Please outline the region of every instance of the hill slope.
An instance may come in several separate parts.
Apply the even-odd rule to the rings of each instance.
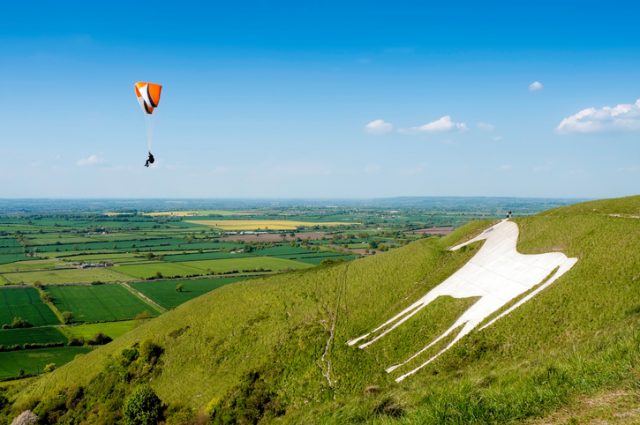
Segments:
[[[452,253],[446,248],[470,238],[489,225],[485,222],[468,225],[445,238],[423,240],[384,254],[336,266],[298,272],[226,286],[154,319],[114,342],[30,383],[26,388],[9,388],[1,417],[5,422],[27,407],[51,421],[71,423],[108,423],[120,418],[123,401],[140,384],[148,382],[166,406],[165,415],[170,423],[189,423],[196,414],[212,413],[213,421],[316,423],[374,422],[467,423],[516,422],[545,415],[581,397],[618,388],[635,389],[640,382],[640,218],[640,196],[575,205],[516,220],[520,228],[519,251],[528,254],[560,251],[579,260],[573,269],[540,294],[484,331],[474,331],[441,357],[410,378],[398,384],[383,368],[413,353],[446,329],[475,299],[439,298],[401,327],[365,351],[346,346],[348,340],[366,332],[415,301],[466,263],[480,247],[479,242]],[[137,343],[138,360],[123,360]]]

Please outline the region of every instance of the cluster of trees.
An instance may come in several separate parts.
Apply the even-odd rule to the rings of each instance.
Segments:
[[[112,341],[112,338],[105,334],[101,332],[99,332],[91,338],[87,340],[81,337],[74,337],[69,340],[68,345],[71,346],[80,346],[87,345],[91,346],[104,345]]]
[[[6,323],[2,325],[2,329],[12,329],[29,328],[33,327],[33,325],[24,319],[18,316],[16,316],[15,318],[14,316],[12,323],[8,324],[6,324]]]
[[[60,342],[50,343],[29,343],[10,345],[0,345],[0,352],[15,351],[32,349],[60,347],[64,346],[64,343]]]

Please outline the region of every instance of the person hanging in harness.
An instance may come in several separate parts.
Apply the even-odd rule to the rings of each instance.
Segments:
[[[149,167],[149,165],[154,163],[155,161],[155,159],[152,153],[150,151],[148,154],[148,157],[145,163],[145,167]]]
[[[147,134],[147,141],[148,157],[144,165],[147,169],[150,165],[155,163],[155,159],[153,155],[150,151],[152,147],[152,127],[153,129],[151,118],[154,111],[159,105],[162,88],[162,85],[143,81],[134,83],[134,89],[136,97],[146,118]]]

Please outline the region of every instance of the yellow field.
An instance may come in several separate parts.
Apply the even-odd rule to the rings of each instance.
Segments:
[[[302,227],[324,226],[329,227],[354,225],[359,223],[329,222],[309,222],[285,220],[188,220],[189,223],[205,225],[222,229],[228,231],[257,230],[295,230]]]
[[[156,212],[144,213],[144,215],[154,217],[172,216],[173,217],[194,217],[201,216],[218,215],[222,216],[241,215],[250,215],[250,213],[245,211],[214,210],[192,210],[190,211],[172,211]]]

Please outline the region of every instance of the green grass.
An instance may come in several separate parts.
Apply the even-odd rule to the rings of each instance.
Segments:
[[[4,273],[2,276],[9,282],[13,284],[32,284],[38,282],[45,284],[91,283],[96,281],[107,282],[113,282],[128,281],[132,279],[111,269],[105,268],[91,268],[87,269],[70,269],[9,273]]]
[[[71,244],[76,243],[95,242],[91,239],[86,237],[72,236],[54,236],[46,234],[44,235],[37,235],[31,235],[27,241],[27,245],[31,248],[41,245],[59,244]]]
[[[108,254],[89,254],[69,256],[61,258],[64,262],[81,263],[86,263],[109,262],[115,264],[144,260],[144,254],[120,253],[110,253]]]
[[[27,374],[37,374],[42,373],[45,366],[51,363],[58,365],[67,363],[79,354],[87,353],[89,349],[85,347],[57,347],[41,349],[24,350],[5,352],[0,352],[0,379],[14,378],[19,376],[19,371],[22,370]]]
[[[68,311],[73,312],[73,320],[77,322],[93,322],[126,320],[134,318],[141,313],[146,312],[152,315],[157,315],[157,311],[144,302],[122,286],[117,284],[105,284],[103,285],[92,285],[52,286],[46,287],[46,292],[52,296],[56,308],[61,312]]]
[[[44,260],[39,260],[21,261],[13,263],[0,265],[0,273],[21,272],[37,270],[42,269],[52,269],[60,265],[60,262],[53,260],[46,259]]]
[[[347,340],[370,330],[417,299],[465,264],[481,245],[475,244],[454,253],[446,248],[469,238],[487,226],[487,222],[472,223],[444,238],[422,239],[390,252],[331,267],[299,271],[227,285],[188,302],[144,324],[104,347],[31,383],[18,394],[12,413],[45,400],[52,400],[60,390],[75,385],[89,385],[91,379],[104,371],[108,356],[117,356],[124,349],[149,338],[163,347],[160,370],[150,384],[168,406],[187,405],[200,412],[219,406],[242,406],[247,404],[247,373],[259,372],[261,387],[286,410],[278,423],[471,424],[520,423],[546,416],[579,398],[619,388],[638,388],[640,369],[640,236],[637,218],[611,218],[610,214],[640,215],[640,196],[576,205],[517,220],[521,231],[517,249],[525,253],[560,251],[580,259],[573,269],[540,294],[487,329],[474,331],[420,372],[398,384],[383,369],[405,354],[418,351],[472,300],[440,299],[370,349],[362,350],[345,345]],[[123,396],[94,393],[91,397],[111,397],[116,404]],[[79,406],[78,418],[84,414]]]
[[[57,318],[50,308],[42,302],[36,289],[31,287],[17,288],[4,288],[0,287],[0,325],[5,324],[9,324],[13,321],[14,317],[21,317],[32,325],[38,326],[58,324],[59,322]]]
[[[92,323],[67,326],[64,328],[65,332],[74,337],[79,338],[83,338],[87,340],[99,333],[102,333],[114,339],[123,335],[136,327],[138,323],[134,320],[127,321],[108,322],[100,323]]]
[[[146,282],[137,282],[131,283],[131,286],[162,306],[168,309],[174,308],[183,303],[227,284],[247,279],[242,277],[227,277],[229,278],[199,279],[165,280]],[[182,292],[176,291],[176,286],[180,284],[184,286]]]
[[[310,267],[310,265],[296,261],[274,257],[250,257],[246,258],[229,259],[217,260],[205,260],[184,262],[179,264],[186,265],[213,273],[226,273],[234,270],[239,272],[248,271],[252,271],[262,269],[273,271],[292,270]]]
[[[160,272],[161,276],[169,278],[179,276],[196,276],[205,274],[204,270],[181,263],[173,263],[161,262],[151,262],[118,266],[117,269],[119,272],[134,278],[145,279],[156,277]]]
[[[32,258],[22,253],[0,253],[0,264],[8,264],[30,259]]]
[[[266,271],[277,271],[310,267],[310,265],[296,261],[274,257],[241,257],[241,258],[210,260],[189,261],[183,262],[151,262],[145,263],[124,265],[117,267],[118,272],[140,279],[147,279],[156,277],[159,272],[163,278],[173,277],[187,277],[219,273],[239,272],[252,271],[262,269]]]
[[[67,343],[67,338],[55,327],[47,326],[49,327],[39,327],[20,329],[0,330],[0,346],[8,346],[19,345],[27,343]]]

